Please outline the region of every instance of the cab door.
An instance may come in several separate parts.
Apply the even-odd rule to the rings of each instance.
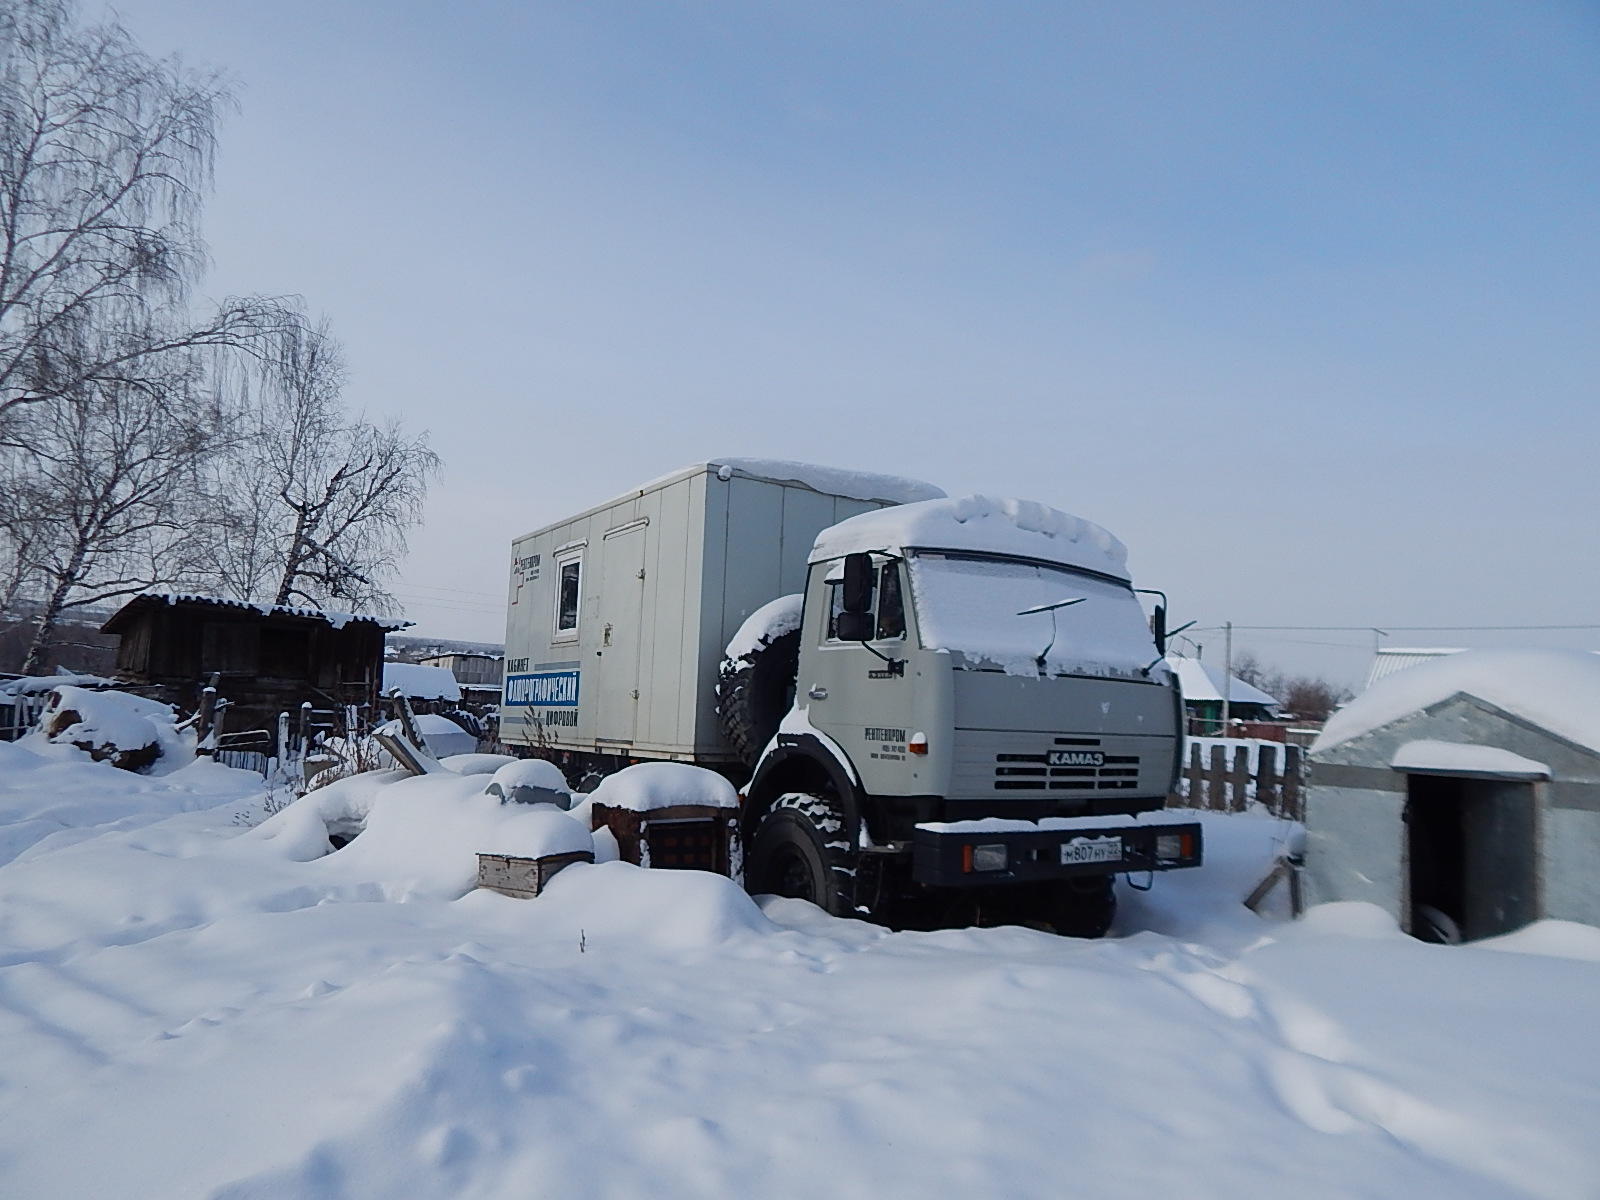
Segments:
[[[904,568],[902,561],[874,556],[871,605],[873,637],[867,643],[842,641],[836,636],[837,618],[842,608],[842,571],[838,563],[829,571],[817,570],[813,577],[813,594],[809,595],[796,703],[804,707],[811,725],[838,743],[852,761],[868,793],[909,794],[908,742],[912,734],[912,674],[909,670]]]

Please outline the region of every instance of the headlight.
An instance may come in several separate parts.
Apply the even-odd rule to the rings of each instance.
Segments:
[[[1009,863],[1006,844],[990,844],[972,846],[972,866],[974,871],[1004,871]]]
[[[1169,861],[1178,861],[1189,857],[1189,838],[1186,834],[1172,833],[1158,835],[1155,840],[1155,855],[1158,860]]]

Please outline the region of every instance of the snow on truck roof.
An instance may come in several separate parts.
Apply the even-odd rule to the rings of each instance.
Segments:
[[[947,493],[934,485],[904,477],[832,467],[787,460],[734,457],[720,457],[684,467],[650,481],[634,491],[625,492],[600,508],[702,473],[712,473],[724,481],[740,476],[771,482],[798,484],[823,494],[865,501],[902,504],[943,497]]]
[[[723,482],[738,476],[769,482],[795,484],[825,495],[869,502],[896,505],[942,497],[947,494],[935,485],[904,477],[831,467],[786,460],[733,457],[723,457],[689,465],[668,473],[561,520],[544,525],[514,540],[514,544],[564,526],[683,480],[702,474],[714,474]]]
[[[1126,546],[1103,527],[1036,502],[976,495],[968,497],[931,499],[861,514],[837,524],[819,534],[808,560],[815,563],[859,552],[902,552],[911,549],[981,552],[1042,560],[1127,579]]]

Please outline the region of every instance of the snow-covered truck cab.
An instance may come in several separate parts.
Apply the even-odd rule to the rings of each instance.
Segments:
[[[924,501],[860,514],[821,532],[809,556],[794,706],[760,760],[745,794],[751,888],[802,895],[838,912],[881,909],[896,897],[951,889],[1005,908],[1007,899],[1071,932],[1102,933],[1115,907],[1109,885],[1114,874],[1198,865],[1201,848],[1198,824],[1138,816],[1163,808],[1176,776],[1181,748],[1181,698],[1127,574],[1125,547],[1103,528],[1039,504],[973,497]]]

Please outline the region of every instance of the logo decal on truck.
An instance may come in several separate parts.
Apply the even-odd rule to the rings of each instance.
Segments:
[[[504,705],[509,706],[554,707],[576,707],[578,703],[580,671],[542,672],[507,676],[505,681]]]
[[[1048,763],[1052,766],[1076,766],[1099,767],[1104,764],[1104,754],[1099,751],[1084,751],[1054,750],[1049,752]]]
[[[904,761],[905,755],[906,731],[902,728],[880,727],[866,727],[864,730],[865,740],[869,743],[877,742],[880,748],[869,753],[871,759],[894,761]]]

